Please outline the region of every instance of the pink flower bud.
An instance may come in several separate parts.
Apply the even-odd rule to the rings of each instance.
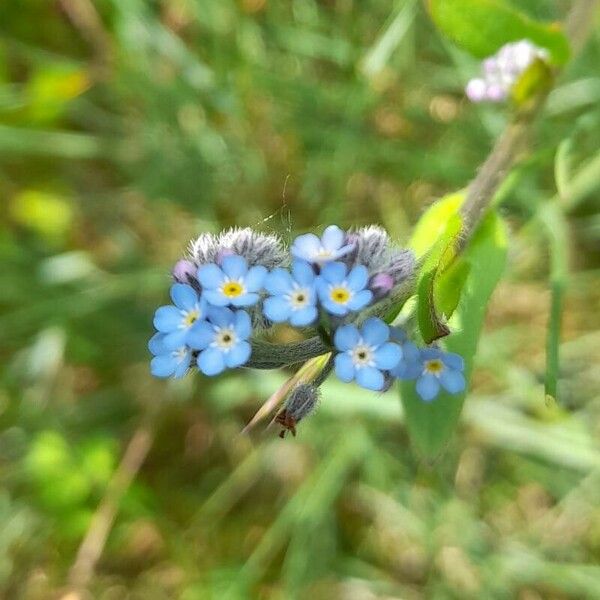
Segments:
[[[197,268],[195,264],[189,260],[181,259],[174,266],[172,270],[172,275],[175,280],[180,283],[189,283],[189,279],[196,277]]]
[[[465,91],[467,96],[471,102],[479,102],[483,101],[486,97],[487,88],[486,83],[483,79],[476,78],[469,81],[466,87]]]
[[[391,291],[394,286],[394,279],[389,273],[376,273],[371,279],[368,286],[372,292],[376,301],[386,296]]]

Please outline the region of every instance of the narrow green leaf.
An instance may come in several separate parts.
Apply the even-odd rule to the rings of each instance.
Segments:
[[[474,55],[481,58],[491,55],[506,43],[523,39],[527,39],[548,50],[555,64],[564,64],[569,56],[569,46],[566,37],[557,23],[543,23],[532,19],[501,0],[429,0],[429,6],[432,17],[438,28],[457,44]]]
[[[470,271],[470,264],[467,260],[460,258],[453,263],[446,271],[438,276],[434,282],[434,294],[437,310],[447,318],[450,318],[456,309],[460,300],[460,297]]]
[[[430,252],[422,268],[420,277],[417,285],[418,303],[417,313],[419,326],[423,340],[428,343],[447,335],[451,332],[437,307],[436,288],[436,281],[439,275],[445,272],[456,258],[456,243],[461,230],[462,220],[459,213],[454,213],[447,222],[444,233],[440,236]]]
[[[439,238],[446,230],[449,221],[458,211],[464,200],[464,192],[460,191],[441,198],[428,208],[418,221],[413,231],[408,247],[414,251],[417,258],[421,258],[429,252]]]
[[[445,345],[447,350],[461,354],[465,360],[465,376],[469,382],[475,354],[489,299],[504,269],[506,256],[507,237],[504,222],[494,213],[490,213],[481,224],[462,257],[471,266],[454,317],[454,333],[447,337]],[[424,403],[416,393],[414,380],[401,383],[401,395],[406,417],[406,424],[414,446],[427,460],[434,460],[446,445],[456,427],[462,408],[466,393],[455,395],[442,393],[431,403]]]

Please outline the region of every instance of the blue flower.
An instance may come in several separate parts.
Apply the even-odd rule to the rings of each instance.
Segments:
[[[317,298],[315,287],[315,274],[311,266],[306,262],[299,260],[294,260],[292,266],[292,272],[282,268],[276,268],[265,277],[264,287],[271,296],[263,302],[263,311],[266,317],[276,323],[287,321],[292,325],[297,327],[306,326],[314,322],[318,315],[316,306]]]
[[[247,362],[251,353],[251,347],[248,339],[252,332],[251,320],[247,312],[242,310],[234,311],[228,308],[211,307],[208,312],[208,320],[197,323],[190,333],[188,342],[192,349],[201,350],[198,356],[197,361],[198,368],[206,375],[211,376],[219,374],[227,368],[239,367]]]
[[[405,331],[398,327],[392,327],[390,337],[393,341],[401,346],[403,353],[402,360],[389,372],[395,377],[402,380],[416,379],[423,373],[423,363],[420,349],[412,342],[408,340]]]
[[[199,297],[196,291],[190,285],[177,283],[171,287],[170,294],[174,304],[160,307],[156,311],[154,317],[154,325],[159,332],[165,334],[162,343],[169,350],[174,350],[183,346],[187,343],[187,335],[195,322],[204,318],[207,306],[203,297]]]
[[[398,344],[389,341],[390,331],[388,326],[380,319],[373,317],[366,320],[360,330],[353,324],[345,325],[337,329],[334,335],[334,346],[341,352],[335,356],[335,371],[338,378],[345,382],[351,382],[354,378],[360,386],[376,391],[382,390],[386,382],[382,370],[389,370],[394,368],[402,358],[402,350]]]
[[[324,265],[317,280],[317,290],[321,303],[326,310],[334,315],[343,316],[352,311],[357,311],[365,307],[373,298],[372,292],[365,288],[368,281],[368,270],[364,265],[354,266],[348,274],[346,264],[338,262],[331,262]]]
[[[421,350],[422,372],[417,381],[416,386],[416,390],[423,400],[427,402],[432,401],[438,394],[441,387],[451,394],[455,394],[464,390],[466,386],[465,378],[463,374],[464,366],[463,358],[459,355],[454,353],[446,353],[437,348],[426,348]]]
[[[259,299],[259,293],[268,270],[260,265],[249,268],[246,259],[237,255],[230,255],[223,258],[220,267],[215,264],[209,264],[198,267],[198,278],[203,288],[203,296],[212,305],[221,307],[231,305],[238,307],[255,305]]]
[[[336,260],[349,253],[354,248],[354,244],[346,244],[346,233],[334,224],[326,228],[321,238],[311,233],[305,234],[297,237],[294,242],[290,250],[292,255],[296,258],[321,265],[327,262]]]
[[[173,376],[177,378],[183,377],[189,368],[192,358],[191,350],[186,345],[175,349],[170,349],[165,346],[164,342],[166,335],[162,333],[157,333],[149,340],[148,347],[154,356],[151,362],[151,372],[154,376],[163,378]]]

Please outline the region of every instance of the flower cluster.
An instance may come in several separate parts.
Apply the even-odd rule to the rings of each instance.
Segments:
[[[373,226],[347,232],[331,224],[320,237],[307,233],[296,238],[288,253],[276,236],[260,234],[250,229],[233,229],[219,235],[203,234],[191,244],[189,258],[178,261],[172,271],[171,304],[157,309],[154,318],[156,333],[149,342],[152,374],[158,377],[181,377],[194,366],[207,376],[214,376],[225,370],[243,366],[264,368],[264,363],[253,365],[253,336],[278,323],[287,323],[294,327],[314,329],[320,354],[333,353],[329,368],[344,382],[354,381],[366,389],[381,391],[387,390],[395,379],[414,379],[418,394],[426,401],[433,400],[442,388],[453,394],[465,388],[462,358],[435,348],[418,349],[400,329],[389,326],[381,319],[415,274],[415,258],[411,251],[394,247],[383,229]],[[318,384],[314,382],[293,392],[284,412],[277,418],[291,429],[314,405],[306,399],[317,395]],[[299,360],[291,355],[279,364],[293,364]]]
[[[468,83],[465,90],[467,97],[473,102],[480,102],[484,101],[497,102],[503,101],[508,97],[513,86],[525,70],[537,59],[547,61],[549,57],[547,50],[538,47],[528,40],[520,41],[506,44],[494,55],[485,59],[482,64],[482,77],[471,79]]]

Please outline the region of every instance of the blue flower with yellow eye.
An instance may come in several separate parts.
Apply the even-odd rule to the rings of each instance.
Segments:
[[[158,331],[163,334],[162,343],[167,349],[172,350],[184,346],[187,342],[187,335],[195,322],[204,319],[207,307],[205,299],[196,292],[191,286],[186,284],[176,283],[171,287],[170,294],[174,304],[160,307],[156,311],[154,317],[154,325]]]
[[[210,305],[223,307],[229,305],[237,307],[244,307],[256,304],[259,299],[259,293],[268,270],[264,266],[260,265],[249,268],[246,259],[237,255],[231,255],[223,257],[220,267],[215,264],[209,264],[198,267],[198,279],[203,289],[203,296]]]
[[[345,325],[337,329],[334,335],[334,346],[341,352],[335,356],[335,372],[339,379],[345,382],[355,380],[357,384],[365,388],[376,391],[383,390],[385,383],[384,372],[393,369],[402,358],[402,350],[398,344],[389,341],[390,333],[389,327],[380,319],[372,317],[365,321],[360,330],[353,324]]]
[[[330,261],[334,261],[344,256],[354,249],[354,244],[347,243],[347,236],[345,232],[336,225],[330,225],[325,230],[320,238],[314,234],[310,233],[298,236],[295,240],[290,250],[293,257],[302,260],[319,265],[323,264]]]
[[[151,362],[151,372],[154,376],[163,378],[173,376],[177,378],[183,377],[188,370],[192,360],[192,353],[189,347],[184,345],[174,349],[170,349],[164,344],[165,334],[161,333],[156,333],[150,340],[148,344],[148,348],[154,356]]]
[[[453,353],[447,353],[437,348],[426,348],[421,350],[421,362],[422,366],[421,373],[416,382],[416,390],[420,397],[426,402],[432,401],[439,393],[441,388],[452,394],[458,393],[464,390],[466,386],[465,378],[463,374],[464,368],[464,360],[460,355]]]
[[[368,281],[368,269],[362,265],[355,266],[349,272],[345,264],[338,262],[332,262],[324,264],[317,279],[317,290],[320,301],[327,312],[337,316],[343,316],[352,311],[360,310],[369,304],[373,297],[373,293],[366,288]]]
[[[228,308],[216,307],[210,307],[208,313],[207,320],[197,323],[190,333],[188,343],[194,350],[200,350],[197,360],[198,367],[203,374],[210,376],[216,375],[228,368],[233,368],[241,366],[247,362],[251,354],[251,347],[248,340],[252,332],[251,320],[247,312],[240,310],[235,311]]]
[[[317,319],[318,314],[316,306],[317,300],[315,285],[315,274],[312,267],[306,261],[294,260],[292,266],[291,274],[288,270],[281,268],[276,268],[265,277],[264,287],[270,295],[263,303],[263,313],[270,320],[277,323],[288,321],[293,326],[300,327],[309,325]]]

